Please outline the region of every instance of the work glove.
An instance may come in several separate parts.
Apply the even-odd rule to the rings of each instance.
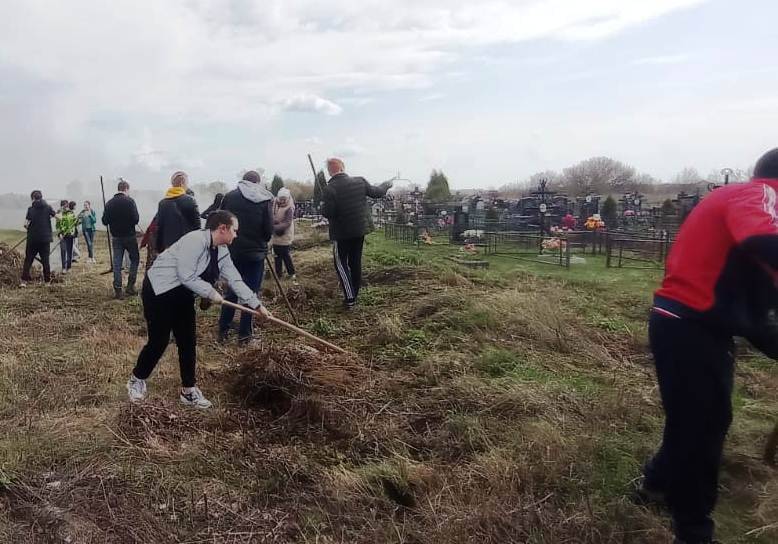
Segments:
[[[210,292],[209,298],[212,302],[216,304],[220,304],[223,302],[223,298],[221,294],[217,291],[214,289]]]

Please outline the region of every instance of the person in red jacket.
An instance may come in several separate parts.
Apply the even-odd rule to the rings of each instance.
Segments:
[[[731,399],[734,369],[734,336],[744,337],[755,347],[771,358],[778,358],[778,328],[775,317],[778,306],[778,151],[778,147],[763,155],[757,162],[751,182],[714,189],[686,218],[668,258],[664,280],[656,292],[649,324],[649,335],[665,417],[662,446],[644,468],[644,479],[637,495],[640,499],[666,502],[672,515],[676,543],[696,544],[713,542],[714,524],[711,517],[717,498],[718,476],[723,446],[732,418]]]

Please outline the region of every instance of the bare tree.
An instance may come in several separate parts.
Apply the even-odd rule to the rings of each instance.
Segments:
[[[629,189],[629,183],[635,180],[636,172],[634,168],[607,157],[593,157],[568,168],[564,169],[563,173],[568,190],[574,194],[584,194],[592,192],[623,191]]]
[[[702,177],[696,169],[692,167],[686,167],[674,177],[674,182],[684,184],[693,184],[697,183],[702,180]]]

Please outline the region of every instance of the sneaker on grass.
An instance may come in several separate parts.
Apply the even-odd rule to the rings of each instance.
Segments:
[[[131,376],[127,383],[127,388],[128,394],[130,401],[134,402],[138,402],[144,400],[146,396],[147,392],[147,388],[145,380],[139,379],[132,375]]]
[[[198,387],[193,387],[191,388],[182,388],[180,394],[180,401],[185,405],[195,407],[201,409],[211,408],[212,404],[208,399],[206,399],[201,391]]]

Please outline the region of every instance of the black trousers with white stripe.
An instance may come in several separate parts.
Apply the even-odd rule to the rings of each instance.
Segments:
[[[364,236],[360,237],[337,240],[333,241],[333,252],[335,267],[344,295],[344,302],[348,305],[355,303],[358,295],[361,284],[362,267],[361,263],[364,240]]]

